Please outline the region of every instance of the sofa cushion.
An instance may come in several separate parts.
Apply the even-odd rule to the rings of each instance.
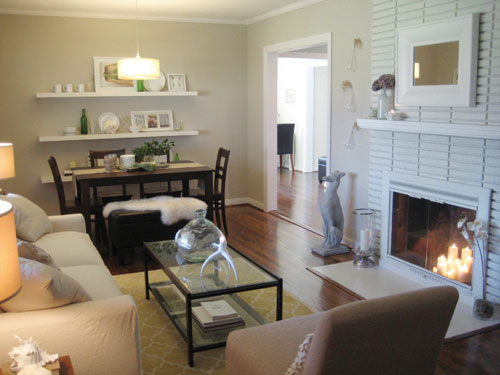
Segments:
[[[27,259],[33,260],[50,266],[55,268],[59,268],[54,262],[52,256],[43,249],[37,246],[33,243],[21,240],[17,242],[18,250],[18,256]]]
[[[107,267],[103,265],[81,265],[79,266],[69,266],[61,268],[62,272],[70,276],[84,286],[90,297],[94,300],[104,299],[116,297],[122,295],[121,291],[116,285]]]
[[[15,221],[17,237],[23,240],[32,242],[37,240],[44,234],[52,231],[52,226],[45,212],[39,207],[28,199],[16,194],[10,193],[6,195],[0,195],[0,200],[8,201],[12,204],[14,209]]]
[[[2,310],[9,312],[17,312],[46,309],[65,305],[77,302],[83,302],[91,299],[82,286],[76,281],[56,268],[31,260],[23,258],[19,258],[22,287],[19,293],[6,302],[2,304]]]
[[[55,232],[43,235],[37,242],[33,243],[48,252],[52,257],[55,263],[60,267],[79,265],[102,265],[104,264],[99,253],[86,233],[68,231],[66,232]]]

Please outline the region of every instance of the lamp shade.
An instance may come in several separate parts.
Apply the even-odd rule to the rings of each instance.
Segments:
[[[16,232],[13,205],[5,201],[0,201],[0,303],[2,303],[14,295],[20,290],[21,286],[19,262],[16,236]]]
[[[12,143],[0,143],[0,179],[4,179],[11,178],[15,177],[15,173],[14,154],[13,147]]]
[[[160,78],[160,72],[159,61],[158,59],[144,58],[138,56],[134,58],[127,58],[118,60],[118,78],[126,80],[149,80],[156,79]]]

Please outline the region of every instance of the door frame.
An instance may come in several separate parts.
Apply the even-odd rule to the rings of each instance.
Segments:
[[[325,44],[327,45],[328,73],[327,78],[327,122],[329,125],[327,128],[327,155],[326,168],[327,174],[330,169],[331,153],[331,136],[332,132],[331,109],[331,93],[332,89],[331,85],[332,67],[332,33],[331,32],[313,36],[266,46],[263,49],[263,129],[264,163],[263,167],[264,173],[264,211],[267,212],[277,210],[277,179],[276,166],[277,144],[277,133],[276,129],[277,121],[277,64],[278,54],[291,51],[315,46]]]

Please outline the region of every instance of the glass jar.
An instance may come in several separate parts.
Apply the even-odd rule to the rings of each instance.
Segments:
[[[200,263],[205,261],[210,255],[218,250],[222,233],[217,226],[206,218],[206,210],[198,210],[195,212],[196,218],[192,220],[176,233],[175,240],[177,244],[180,255],[186,260],[193,263]]]
[[[382,120],[386,120],[388,112],[394,107],[393,103],[393,99],[394,93],[393,89],[387,89],[383,88],[379,96],[378,100],[377,115],[377,119]]]
[[[366,208],[360,208],[353,210],[353,227],[352,250],[354,254],[354,266],[361,268],[367,268],[375,266],[375,262],[370,257],[374,255],[376,250],[374,228],[375,210]]]

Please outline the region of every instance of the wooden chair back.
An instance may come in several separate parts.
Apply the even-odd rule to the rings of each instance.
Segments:
[[[225,149],[221,147],[218,151],[215,169],[214,184],[214,193],[221,193],[223,198],[225,195],[225,189],[227,170],[230,152],[230,150]]]
[[[52,155],[48,160],[49,166],[50,166],[53,177],[57,192],[60,210],[60,214],[63,215],[66,213],[66,205],[65,194],[62,180],[56,159]]]

